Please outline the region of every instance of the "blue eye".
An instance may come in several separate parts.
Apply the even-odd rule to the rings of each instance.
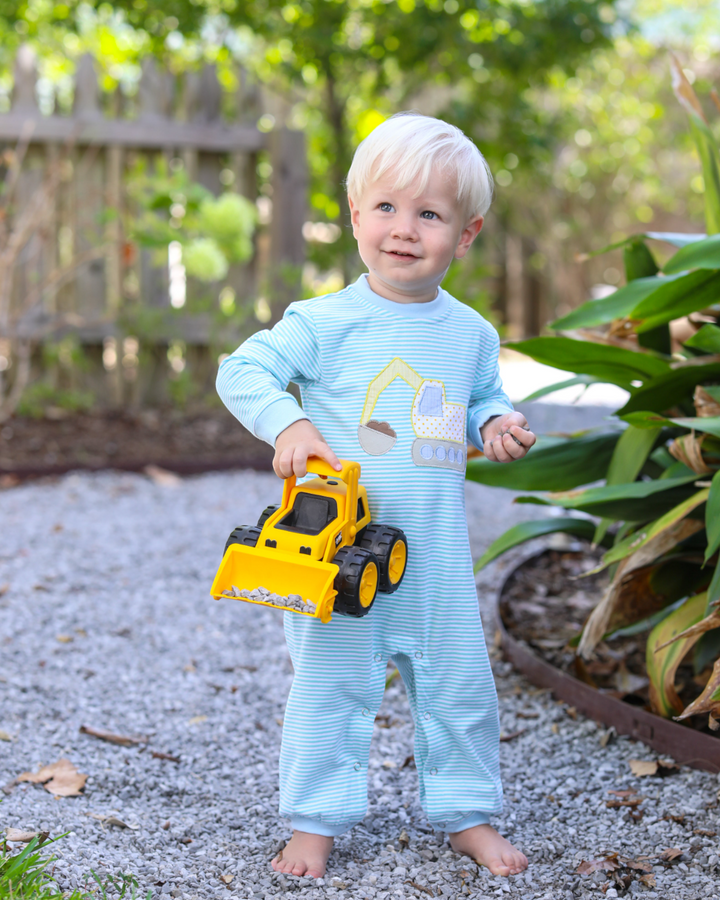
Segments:
[[[432,219],[437,218],[437,214],[429,210],[426,210],[421,213],[421,218]]]
[[[392,211],[393,208],[391,204],[386,202],[383,202],[379,204],[379,209],[383,212],[388,212]]]

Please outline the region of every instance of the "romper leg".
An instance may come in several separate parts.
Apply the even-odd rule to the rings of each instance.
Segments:
[[[327,625],[288,613],[285,617],[285,632],[295,673],[285,713],[280,761],[280,814],[293,819],[293,828],[314,833],[333,835],[346,830],[365,816],[367,805],[367,765],[375,717],[383,696],[385,664],[379,654],[374,658],[371,624],[367,619],[351,619],[337,616]]]
[[[393,657],[405,682],[416,727],[415,756],[420,788],[420,800],[432,825],[440,830],[455,831],[486,822],[502,808],[502,791],[499,770],[499,723],[495,685],[478,616],[470,615],[462,641],[454,641],[451,647],[443,646],[442,635],[435,641],[431,636],[424,650],[411,655],[398,655]]]

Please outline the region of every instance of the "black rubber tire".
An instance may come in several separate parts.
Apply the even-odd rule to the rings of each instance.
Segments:
[[[392,593],[396,591],[402,582],[404,575],[407,570],[407,555],[408,549],[406,536],[400,528],[372,523],[363,529],[356,540],[355,545],[374,553],[379,563],[379,572],[378,591],[385,593]],[[406,555],[406,564],[400,579],[394,584],[390,581],[388,569],[391,555],[393,549],[399,541],[405,543]]]
[[[366,568],[370,563],[374,563],[378,569],[379,578],[379,564],[376,556],[368,550],[354,546],[341,547],[332,561],[339,566],[340,570],[334,581],[334,587],[337,592],[334,602],[333,612],[353,617],[363,617],[368,613],[374,602],[375,598],[365,607],[360,601],[359,590],[363,574]]]
[[[246,546],[255,547],[257,543],[261,530],[258,526],[240,526],[235,528],[229,537],[225,545],[223,557],[229,546],[233,544],[240,544]]]
[[[274,512],[280,508],[279,504],[268,506],[262,513],[259,518],[257,524],[258,527],[262,528],[267,520]]]

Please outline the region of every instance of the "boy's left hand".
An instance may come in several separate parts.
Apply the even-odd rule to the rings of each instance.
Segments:
[[[526,418],[520,412],[512,412],[493,418],[486,422],[481,431],[483,442],[483,452],[488,460],[495,462],[506,463],[523,458],[536,441],[536,436],[529,430]]]

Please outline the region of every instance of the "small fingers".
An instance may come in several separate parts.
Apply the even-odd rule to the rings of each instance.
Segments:
[[[337,471],[342,471],[342,466],[337,456],[331,448],[325,442],[318,442],[312,454],[318,456],[324,460]]]

